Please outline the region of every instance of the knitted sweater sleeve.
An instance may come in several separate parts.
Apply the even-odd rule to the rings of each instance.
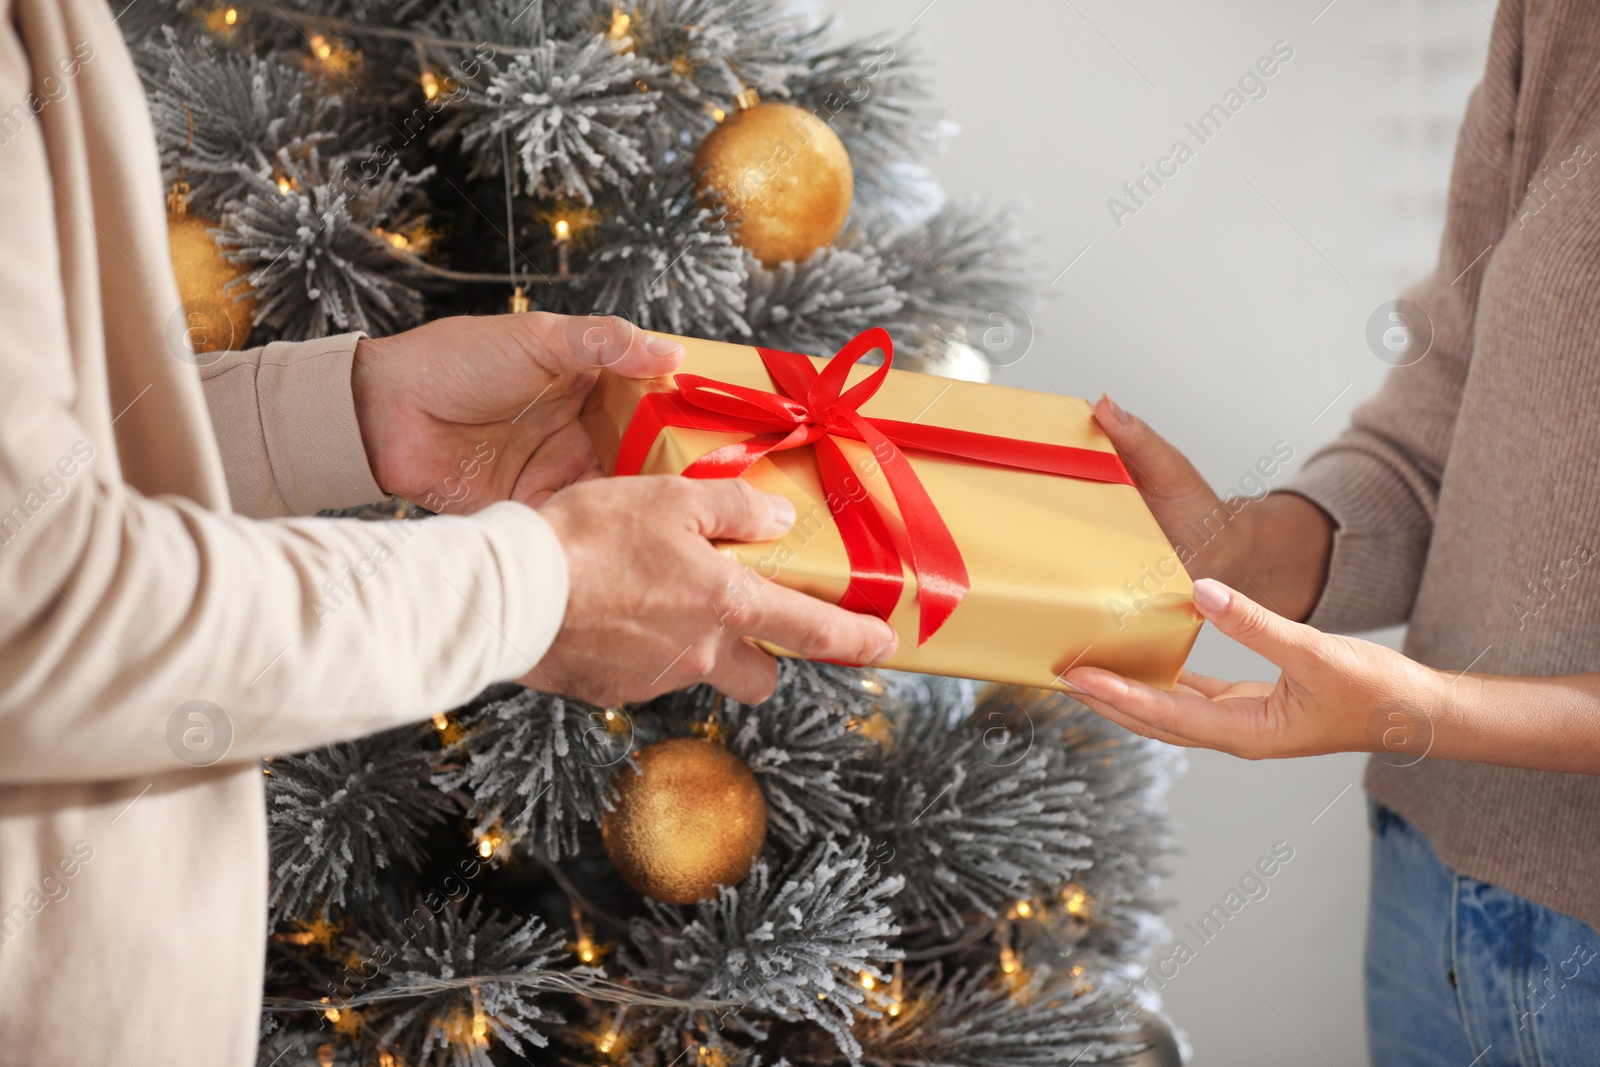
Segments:
[[[1324,630],[1353,633],[1408,621],[1428,553],[1444,460],[1453,434],[1474,344],[1473,328],[1481,282],[1506,225],[1513,220],[1511,178],[1514,124],[1521,67],[1522,2],[1506,0],[1499,6],[1485,75],[1471,97],[1458,138],[1438,266],[1430,276],[1406,292],[1390,318],[1391,342],[1410,334],[1410,346],[1401,352],[1375,345],[1397,364],[1377,394],[1357,408],[1346,431],[1310,458],[1297,480],[1284,490],[1312,500],[1332,517],[1336,528],[1328,582],[1308,622]]]

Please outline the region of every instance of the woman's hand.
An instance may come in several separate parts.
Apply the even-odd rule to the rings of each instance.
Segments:
[[[1094,419],[1117,448],[1145,501],[1187,572],[1194,578],[1210,577],[1251,591],[1296,620],[1310,616],[1326,581],[1334,523],[1320,508],[1300,496],[1285,493],[1223,500],[1208,484],[1186,457],[1138,417],[1130,415],[1105,395],[1094,407]]]
[[[575,317],[536,312],[527,314],[445,318],[384,339],[364,339],[357,345],[352,381],[357,416],[374,477],[383,490],[438,512],[468,513],[505,499],[536,506],[564,487],[602,473],[592,446],[577,418],[601,368],[632,377],[653,377],[673,372],[684,358],[682,346],[609,316]]]
[[[1456,681],[1378,644],[1321,632],[1280,617],[1213,579],[1196,581],[1194,601],[1203,616],[1225,634],[1273,662],[1282,672],[1276,684],[1253,682],[1233,683],[1185,671],[1175,691],[1165,692],[1094,667],[1071,669],[1064,679],[1088,706],[1132,731],[1177,745],[1212,748],[1253,760],[1348,751],[1386,751],[1395,762],[1415,762],[1434,752],[1436,727],[1449,719]]]
[[[1286,492],[1254,500],[1221,501],[1177,449],[1104,397],[1093,413],[1126,462],[1142,495],[1195,581],[1194,605],[1219,631],[1265,657],[1282,670],[1277,683],[1229,682],[1185,671],[1170,694],[1097,668],[1074,668],[1063,678],[1085,704],[1128,729],[1177,745],[1211,748],[1253,760],[1348,751],[1381,752],[1391,765],[1408,766],[1428,757],[1579,774],[1600,774],[1600,673],[1529,677],[1465,673],[1488,649],[1457,673],[1441,673],[1377,644],[1319,631],[1267,610],[1223,583],[1241,582],[1296,619],[1310,614],[1326,580],[1333,520],[1310,501]]]

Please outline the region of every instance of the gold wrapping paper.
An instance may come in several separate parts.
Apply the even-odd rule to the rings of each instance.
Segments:
[[[969,571],[971,590],[942,628],[919,647],[915,576],[905,567],[905,591],[889,621],[901,638],[888,668],[1062,690],[1061,675],[1072,666],[1098,666],[1164,688],[1171,688],[1200,628],[1189,577],[1135,487],[992,467],[906,452],[955,539]],[[1115,451],[1080,399],[891,370],[882,388],[860,408],[861,414],[1103,451]],[[793,501],[799,519],[786,537],[767,543],[727,543],[722,549],[763,577],[831,602],[839,602],[849,582],[849,559],[830,512],[810,448],[775,453],[757,462],[743,476],[755,486]],[[674,389],[671,377],[637,381],[603,372],[584,410],[583,423],[610,474],[623,432],[644,393]],[[775,389],[754,348],[690,338],[679,338],[687,351],[681,371],[763,390]],[[644,473],[674,473],[740,435],[668,427],[656,440],[644,466]],[[864,485],[883,508],[903,559],[910,563],[892,494],[866,444],[838,439]],[[852,385],[874,369],[858,364],[848,379]]]

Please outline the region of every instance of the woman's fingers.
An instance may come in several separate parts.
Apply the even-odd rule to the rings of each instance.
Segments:
[[[1318,659],[1317,651],[1325,636],[1311,627],[1285,619],[1214,579],[1204,578],[1194,582],[1194,603],[1199,612],[1222,633],[1286,670],[1310,665]]]
[[[1329,661],[1338,649],[1337,641],[1310,627],[1282,618],[1214,579],[1196,580],[1193,599],[1199,612],[1225,634],[1273,662],[1299,684],[1235,683],[1185,670],[1170,693],[1098,668],[1080,667],[1067,672],[1064,681],[1081,692],[1085,703],[1118,724],[1175,744],[1207,747],[1251,759],[1327,750],[1317,736],[1327,725],[1294,693],[1328,677]]]
[[[1235,684],[1226,680],[1204,675],[1185,669],[1180,672],[1178,680],[1179,685],[1190,689],[1209,698],[1216,698],[1221,696]]]
[[[1095,712],[1114,723],[1138,735],[1181,747],[1195,747],[1195,743],[1178,735],[1160,730],[1140,719],[1119,710],[1116,706],[1097,699],[1081,691],[1074,697]]]
[[[1253,750],[1270,685],[1249,683],[1224,687],[1235,692],[1218,700],[1199,690],[1166,692],[1097,668],[1077,668],[1067,673],[1064,680],[1085,694],[1079,698],[1104,715],[1138,732],[1177,744],[1206,747],[1243,755]],[[1209,686],[1219,680],[1192,675]],[[1130,720],[1144,727],[1130,725]]]
[[[1099,668],[1084,667],[1070,670],[1063,680],[1084,694],[1163,733],[1190,738],[1190,731],[1184,728],[1182,703],[1191,700],[1208,703],[1203,697],[1165,692]]]

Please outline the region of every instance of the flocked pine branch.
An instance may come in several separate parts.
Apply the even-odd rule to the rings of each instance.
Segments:
[[[423,858],[422,831],[454,810],[454,803],[426,780],[434,768],[423,730],[416,727],[405,727],[271,761],[266,778],[272,863],[270,902],[277,917],[303,918],[376,898],[380,881],[397,864],[415,865]]]
[[[402,989],[419,981],[470,976],[508,976],[543,970],[563,951],[561,936],[546,932],[540,919],[483,914],[476,898],[468,904],[450,900],[437,908],[423,899],[407,917],[385,913],[378,937],[362,929],[345,946],[352,958],[375,963],[381,983]],[[484,981],[465,992],[453,989],[365,1004],[359,1010],[363,1042],[415,1067],[495,1067],[497,1059],[490,1053],[499,1045],[522,1058],[549,1042],[537,1024],[553,1023],[533,992],[519,983]]]
[[[628,757],[634,739],[629,724],[618,732],[604,712],[587,704],[522,688],[462,718],[460,739],[452,748],[453,765],[436,776],[440,786],[470,796],[470,811],[480,835],[497,828],[511,841],[534,846],[553,860],[578,851],[581,828],[597,823],[609,805],[609,780]]]
[[[204,28],[196,12],[199,0],[145,0],[121,9],[117,17],[117,25],[134,56],[135,63],[142,73],[158,69],[160,62],[159,53],[166,44],[175,39],[186,43],[204,36]]]
[[[264,1019],[257,1052],[256,1067],[285,1067],[316,1064],[320,1067],[362,1067],[358,1054],[353,1047],[332,1045],[328,1031],[312,1026],[302,1025],[298,1026],[268,1014]],[[320,1048],[328,1051],[319,1053]]]
[[[820,356],[830,356],[864,328],[893,321],[904,300],[885,277],[882,259],[874,248],[864,245],[855,250],[832,247],[821,248],[803,263],[786,262],[768,270],[747,255],[747,290],[746,319],[752,332],[765,346]]]
[[[854,1060],[860,1051],[851,1028],[857,1016],[876,1012],[855,978],[864,971],[883,978],[880,965],[900,955],[890,944],[897,931],[889,901],[903,887],[900,878],[883,876],[867,865],[867,842],[858,838],[845,847],[829,839],[777,875],[761,860],[741,885],[720,890],[716,898],[696,905],[688,922],[678,909],[654,904],[651,920],[636,919],[630,933],[634,981],[643,987],[670,992],[685,999],[733,1000],[739,1007],[717,1018],[687,1012],[689,1024],[707,1031],[729,1026],[762,1036],[761,1017],[811,1022],[829,1033],[843,1053]],[[675,1021],[663,1020],[667,1033],[676,1034]]]
[[[1182,751],[1131,733],[1062,694],[1000,686],[988,690],[978,712],[980,718],[996,713],[1018,731],[1030,723],[1060,774],[1070,774],[1085,783],[1087,794],[1081,803],[1095,855],[1094,863],[1073,878],[1085,892],[1093,917],[1075,951],[1092,965],[1099,959],[1116,966],[1140,959],[1167,931],[1156,918],[1160,910],[1159,888],[1175,846],[1165,800],[1170,783],[1186,766]]]
[[[582,9],[583,3],[564,3],[559,0],[481,0],[481,2],[431,5],[431,25],[424,23],[424,27],[445,38],[487,44],[490,48],[499,50],[508,45],[514,47],[537,47],[549,39],[552,21],[562,20],[564,14]],[[557,29],[570,31],[559,36],[590,37],[602,27],[591,19],[585,19],[581,30],[574,21]]]
[[[697,204],[682,174],[664,179],[652,177],[637,184],[627,200],[598,227],[597,248],[570,295],[575,305],[602,314],[622,314],[645,328],[726,338],[747,338],[751,330],[743,316],[745,305],[745,259],[726,226],[716,225],[713,210]]]
[[[1036,284],[1026,270],[1025,242],[1010,212],[988,210],[977,202],[949,202],[920,225],[908,228],[893,226],[868,211],[860,216],[881,252],[888,280],[903,296],[902,317],[913,329],[936,325],[958,337],[978,305],[989,300],[1027,301]]]
[[[423,217],[413,205],[417,185],[427,174],[411,175],[392,165],[371,182],[359,180],[339,162],[325,163],[314,148],[303,161],[279,152],[280,175],[240,168],[249,192],[223,211],[218,240],[230,261],[253,268],[234,284],[252,290],[258,301],[256,323],[283,339],[304,339],[347,330],[382,335],[416,324],[423,316],[422,296],[375,230],[381,226],[397,232],[419,224]],[[280,187],[279,177],[291,184],[286,192]]]
[[[337,138],[345,121],[343,95],[319,85],[302,70],[258,56],[224,51],[208,38],[184,48],[170,31],[164,44],[145,53],[144,78],[161,154],[164,181],[171,184],[181,172],[190,186],[190,211],[215,218],[223,204],[244,191],[239,172],[241,163],[253,171],[272,170],[280,151],[299,159],[314,146]]]
[[[873,1067],[1064,1067],[1107,1062],[1135,1051],[1115,1020],[1115,1004],[1097,991],[1087,989],[1067,973],[1056,969],[1013,984],[992,973],[956,971],[947,975],[938,965],[923,969],[907,980],[901,1015],[866,1020],[856,1029],[862,1046],[862,1062]]]
[[[659,78],[667,107],[678,126],[708,128],[707,105],[730,109],[734,95],[747,83],[769,97],[786,97],[788,81],[802,75],[806,65],[796,56],[797,46],[814,38],[822,29],[818,22],[798,17],[789,5],[748,3],[743,0],[644,0],[633,12],[629,32],[639,53],[653,59],[669,77]]]
[[[420,28],[429,28],[432,18],[444,10],[448,10],[455,5],[438,3],[434,0],[324,0],[317,7],[328,14],[359,23]],[[294,4],[289,6],[300,7],[309,5]],[[527,7],[525,1],[518,6]]]
[[[1083,782],[1061,772],[1045,746],[1020,739],[997,722],[956,720],[913,705],[903,716],[882,766],[872,802],[864,809],[866,833],[892,850],[887,869],[906,878],[906,889],[895,902],[904,923],[930,922],[952,934],[968,912],[997,915],[1012,901],[1056,890],[1093,861],[1089,827],[1080,805],[1085,794]]]
[[[637,122],[654,108],[657,94],[639,86],[654,70],[630,55],[616,51],[606,36],[596,35],[579,42],[544,40],[533,53],[501,58],[479,103],[468,102],[477,112],[462,128],[461,145],[477,159],[475,174],[499,175],[505,165],[502,134],[509,138],[509,151],[516,158],[526,191],[536,196],[553,196],[591,203],[598,187],[623,185],[647,169],[647,158],[641,150]]]
[[[799,664],[789,669],[785,690],[786,714],[773,717],[760,708],[743,708],[729,725],[728,747],[743,758],[761,784],[768,807],[768,834],[774,842],[795,850],[822,836],[848,833],[867,797],[858,787],[871,773],[857,768],[878,744],[862,732],[862,720],[871,713],[865,701],[856,699],[861,681],[840,671]]]

